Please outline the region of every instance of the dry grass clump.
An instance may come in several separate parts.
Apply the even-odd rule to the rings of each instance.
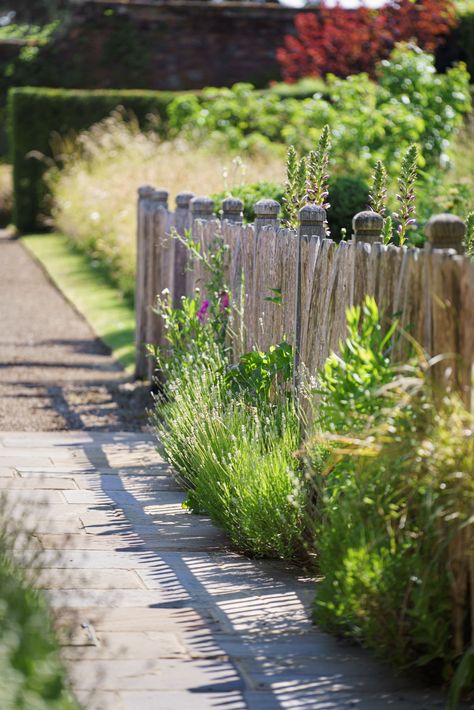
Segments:
[[[53,216],[56,228],[70,237],[81,247],[107,266],[111,273],[127,292],[132,288],[135,257],[136,205],[137,188],[145,183],[170,190],[170,207],[179,191],[189,190],[197,194],[210,194],[262,179],[280,180],[283,176],[284,160],[272,153],[242,157],[193,146],[178,139],[163,142],[154,131],[142,132],[135,120],[127,118],[120,112],[116,112],[74,139],[55,138],[54,144],[57,166],[50,169],[47,177],[53,196]]]
[[[12,171],[11,166],[7,164],[0,164],[0,226],[4,226],[8,224],[11,218],[13,203],[13,194]]]

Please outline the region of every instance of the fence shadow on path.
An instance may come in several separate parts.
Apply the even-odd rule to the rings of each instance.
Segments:
[[[190,514],[180,506],[186,495],[178,488],[167,465],[150,454],[151,438],[131,441],[128,434],[90,434],[90,443],[81,445],[83,459],[89,463],[79,490],[67,492],[70,501],[89,506],[81,518],[90,549],[67,552],[71,564],[110,569],[112,588],[105,592],[88,592],[78,602],[104,638],[120,632],[122,643],[112,658],[96,661],[97,689],[104,688],[103,674],[122,675],[124,697],[137,707],[153,707],[159,690],[172,693],[176,687],[196,696],[196,707],[261,710],[292,708],[311,710],[357,707],[374,709],[383,707],[413,709],[443,707],[439,695],[422,687],[416,679],[395,674],[360,648],[324,634],[310,624],[309,611],[315,585],[285,563],[250,560],[233,552],[225,535],[214,527],[207,518]],[[128,570],[137,575],[142,585],[140,590],[113,589],[114,570]],[[131,643],[138,643],[133,633],[144,633],[138,665],[132,664],[134,649],[126,644],[129,629]],[[181,653],[167,652],[166,633],[177,638]],[[141,686],[123,678],[132,672],[146,675]]]

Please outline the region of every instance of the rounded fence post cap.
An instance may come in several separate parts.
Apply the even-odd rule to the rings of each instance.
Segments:
[[[168,199],[169,194],[167,190],[160,188],[154,190],[151,196],[151,199],[155,202],[156,202],[165,206],[167,205]]]
[[[325,209],[317,205],[310,203],[308,203],[300,209],[298,214],[300,223],[309,224],[313,224],[320,223],[325,221],[327,216]]]
[[[144,199],[149,198],[153,195],[154,191],[153,187],[149,185],[143,185],[138,188],[138,194],[139,198],[143,198]]]
[[[466,226],[463,220],[457,216],[449,213],[442,213],[431,217],[426,224],[425,229],[425,234],[430,242],[435,245],[440,244],[446,244],[448,248],[450,244],[461,243],[464,239],[466,232]]]
[[[190,203],[194,196],[194,193],[188,192],[181,192],[176,195],[175,201],[177,207],[184,208],[189,208]]]
[[[191,211],[196,214],[200,214],[211,215],[214,211],[215,205],[214,200],[208,197],[202,196],[196,196],[191,199],[190,202]]]
[[[222,209],[224,213],[241,213],[243,209],[243,202],[241,199],[233,197],[228,197],[222,200]]]
[[[384,220],[381,215],[373,211],[368,210],[357,213],[353,218],[352,223],[353,229],[355,233],[364,232],[381,234],[384,224]]]
[[[263,217],[276,219],[280,210],[280,204],[276,201],[272,199],[261,199],[254,205],[255,216],[259,218],[263,218]]]

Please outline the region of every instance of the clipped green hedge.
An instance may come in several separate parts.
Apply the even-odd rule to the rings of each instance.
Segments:
[[[70,90],[26,87],[10,89],[8,96],[8,116],[11,160],[13,164],[14,196],[14,223],[20,231],[32,230],[38,226],[38,218],[45,206],[46,191],[42,179],[47,166],[47,159],[51,157],[50,137],[55,132],[63,135],[84,130],[109,115],[117,106],[122,106],[136,116],[141,125],[145,124],[150,113],[162,119],[157,130],[166,132],[167,105],[177,96],[176,92],[162,92],[135,90]]]

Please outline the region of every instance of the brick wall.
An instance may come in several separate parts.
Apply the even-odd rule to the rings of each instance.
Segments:
[[[55,75],[47,84],[81,88],[110,88],[189,89],[229,85],[239,81],[248,81],[261,85],[280,76],[275,54],[285,35],[294,31],[293,22],[296,11],[273,4],[230,2],[216,3],[190,0],[182,2],[104,2],[100,0],[90,0],[77,5],[73,21],[53,45],[42,50],[44,66],[53,65],[58,68]]]

